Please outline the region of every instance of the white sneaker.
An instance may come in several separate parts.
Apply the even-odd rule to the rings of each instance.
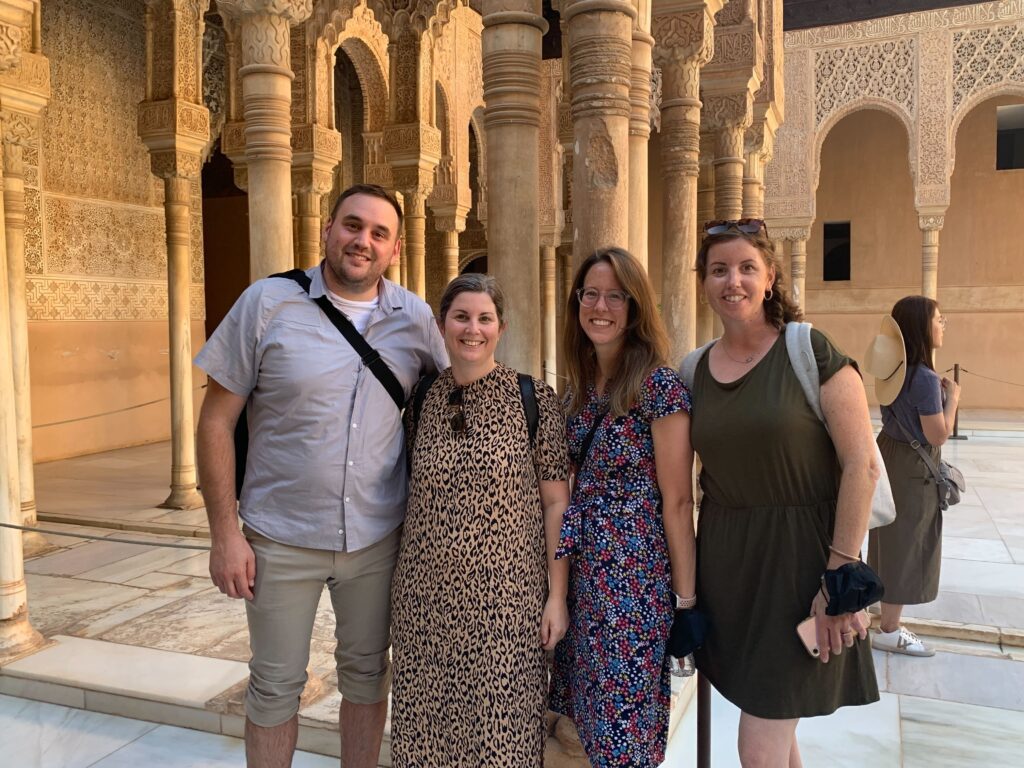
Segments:
[[[902,626],[897,630],[890,632],[879,631],[874,634],[872,640],[872,647],[879,650],[919,657],[929,657],[935,655],[935,650],[927,645],[909,630]]]

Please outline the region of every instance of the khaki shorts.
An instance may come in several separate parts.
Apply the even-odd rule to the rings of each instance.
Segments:
[[[385,700],[390,686],[390,591],[402,527],[369,547],[351,553],[293,547],[270,540],[246,527],[244,531],[256,556],[255,599],[246,603],[252,655],[245,713],[257,726],[270,727],[286,722],[298,712],[300,697],[306,682],[312,631],[324,584],[328,587],[336,618],[336,660],[339,689],[345,700],[361,705]]]

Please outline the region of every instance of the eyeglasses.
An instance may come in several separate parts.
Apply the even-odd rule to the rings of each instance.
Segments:
[[[624,291],[618,290],[606,291],[602,292],[594,288],[581,288],[576,290],[576,295],[580,304],[585,307],[590,308],[596,306],[600,298],[604,298],[605,304],[609,310],[618,310],[622,308],[630,298],[629,294]]]
[[[938,320],[941,329],[945,330],[947,326],[947,318],[943,315],[939,315]]]
[[[462,387],[457,387],[451,391],[448,399],[449,415],[449,423],[452,430],[456,435],[468,434],[467,424],[464,407],[463,393],[464,391]]]
[[[766,237],[768,234],[767,226],[764,220],[756,218],[742,218],[735,220],[713,220],[704,224],[704,232],[708,235],[714,235],[723,234],[734,228],[744,234],[755,235],[763,230]]]

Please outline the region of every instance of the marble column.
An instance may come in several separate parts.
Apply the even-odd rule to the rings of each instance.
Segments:
[[[795,237],[790,237],[790,288],[792,297],[802,310],[807,311],[805,291],[806,263],[806,246],[809,233],[805,231],[801,233],[797,233]]]
[[[697,336],[694,265],[699,231],[697,212],[701,111],[700,90],[700,69],[710,58],[713,48],[714,13],[721,9],[722,2],[680,2],[655,7],[652,29],[656,42],[654,52],[655,62],[662,70],[661,135],[661,158],[663,182],[662,311],[669,335],[671,363],[676,363],[695,346]]]
[[[696,254],[704,237],[703,228],[704,224],[715,218],[714,161],[714,135],[707,132],[700,132],[700,149],[697,196]],[[697,296],[696,345],[700,346],[714,338],[714,313],[708,303],[698,279],[696,288]]]
[[[544,379],[552,388],[557,389],[557,373],[558,369],[557,356],[557,258],[556,251],[560,238],[560,233],[557,237],[545,238],[541,246],[541,273],[542,295],[541,309],[542,319],[542,350]]]
[[[498,357],[511,367],[538,377],[541,373],[541,319],[535,308],[540,294],[539,163],[541,39],[549,26],[542,16],[541,0],[482,0],[483,22],[482,48],[487,156],[487,182],[489,211],[487,237],[489,270],[501,283],[506,294],[510,329],[500,343]]]
[[[436,229],[443,234],[442,253],[442,260],[446,284],[458,276],[460,255],[459,236],[466,229],[466,217],[468,210],[465,206],[443,204],[432,207]]]
[[[573,193],[574,252],[577,263],[598,248],[611,246],[628,247],[629,241],[630,92],[633,64],[633,24],[637,14],[633,4],[624,0],[566,0],[562,13],[566,26],[572,98],[571,109],[575,135]]]
[[[706,124],[716,135],[714,167],[715,187],[715,217],[721,219],[737,219],[743,217],[744,161],[744,134],[751,121],[751,93],[706,97],[704,112]]]
[[[25,238],[24,149],[35,138],[35,129],[26,116],[15,113],[4,113],[3,118],[3,188],[4,222],[6,229],[6,250],[12,365],[15,402],[20,507],[23,525],[36,526],[37,514],[34,491],[34,471],[32,441],[31,395],[25,265]],[[35,554],[51,547],[37,532],[25,531],[22,536],[25,555]]]
[[[245,152],[248,181],[250,244],[250,277],[254,281],[270,274],[291,269],[294,264],[291,171],[291,86],[293,75],[291,68],[289,25],[303,22],[311,13],[313,0],[217,0],[220,14],[231,17],[240,24],[242,63],[240,71],[245,121]]]
[[[36,649],[46,641],[31,625],[28,613],[28,599],[24,573],[23,537],[20,530],[0,527],[0,662],[5,662]],[[9,301],[0,300],[0,523],[22,525],[18,454],[17,414],[11,342],[11,317]],[[33,7],[31,0],[0,0],[0,71],[8,71],[21,60],[22,29],[31,28]],[[0,272],[0,296],[10,296],[10,287],[8,283],[6,227],[0,227],[0,257],[4,262]],[[6,215],[0,215],[0,220],[6,220]]]
[[[939,244],[939,235],[944,223],[944,215],[940,214],[929,213],[919,215],[919,226],[922,232],[922,295],[937,300]]]
[[[295,266],[302,269],[307,269],[317,265],[321,259],[321,244],[322,234],[321,205],[323,196],[330,192],[333,184],[330,171],[306,166],[293,169],[292,182],[296,200],[296,237]]]
[[[750,218],[764,218],[764,192],[763,179],[764,169],[760,151],[750,151],[745,154],[744,171],[742,182],[742,216]]]
[[[632,32],[632,61],[630,95],[630,116],[628,180],[628,249],[646,268],[648,263],[648,219],[649,215],[648,192],[648,159],[651,128],[651,79],[653,38],[643,26],[643,22],[638,18],[638,27]],[[648,30],[650,21],[648,17],[646,23]]]

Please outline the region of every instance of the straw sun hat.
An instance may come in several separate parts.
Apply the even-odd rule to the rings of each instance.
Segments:
[[[877,399],[881,405],[890,405],[897,397],[903,386],[907,369],[905,346],[901,331],[896,321],[890,316],[885,316],[882,320],[880,330],[866,350],[864,367],[875,379],[875,390]]]

